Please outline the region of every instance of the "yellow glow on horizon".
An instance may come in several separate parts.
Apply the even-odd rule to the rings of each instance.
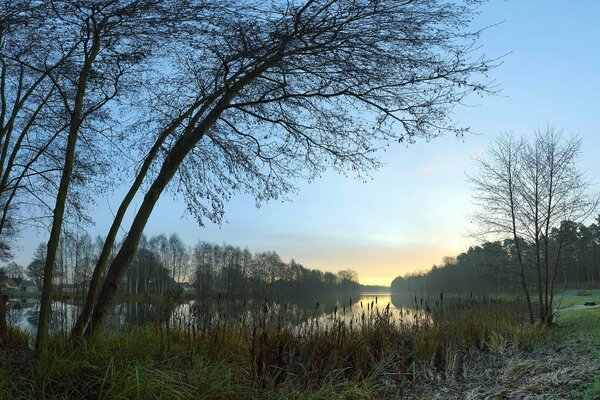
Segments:
[[[326,271],[336,272],[343,269],[352,269],[358,272],[360,283],[366,285],[374,285],[389,286],[394,278],[400,275],[427,270],[435,264],[439,265],[443,256],[455,256],[466,249],[463,244],[445,245],[413,243],[395,247],[347,246],[337,246],[306,254],[295,260],[308,268],[315,268]]]
[[[388,286],[390,286],[391,281],[388,276],[372,276],[374,277],[361,278],[360,277],[359,282],[363,285]]]

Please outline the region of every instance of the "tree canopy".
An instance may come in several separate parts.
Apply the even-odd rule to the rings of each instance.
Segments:
[[[135,254],[145,226],[159,198],[167,190],[182,194],[190,212],[202,225],[205,221],[222,222],[226,200],[241,192],[252,194],[258,203],[287,196],[301,179],[314,180],[328,168],[362,177],[378,165],[378,151],[395,142],[408,142],[450,133],[462,135],[468,128],[455,125],[450,117],[453,106],[474,92],[482,94],[491,92],[486,74],[497,62],[486,58],[478,48],[478,33],[469,25],[479,2],[380,0],[215,1],[211,0],[103,0],[74,2],[55,0],[44,2],[3,2],[0,55],[4,65],[10,65],[11,85],[2,85],[2,106],[19,103],[20,79],[14,74],[22,72],[24,82],[38,82],[31,106],[11,108],[24,111],[18,130],[25,139],[39,138],[32,152],[25,152],[5,135],[3,146],[32,163],[28,168],[47,185],[47,195],[35,197],[36,191],[18,189],[26,197],[32,194],[51,230],[45,260],[39,340],[44,338],[49,314],[51,283],[62,227],[70,206],[85,204],[76,198],[105,189],[112,182],[133,180],[117,212],[96,265],[85,307],[76,330],[86,325],[93,307],[95,323],[101,320]],[[116,255],[108,262],[119,228],[134,196],[141,191],[145,196]],[[0,197],[10,198],[13,186],[0,185]],[[30,176],[23,168],[16,168],[8,176]],[[6,200],[4,209],[20,203]],[[25,129],[31,120],[36,129]]]

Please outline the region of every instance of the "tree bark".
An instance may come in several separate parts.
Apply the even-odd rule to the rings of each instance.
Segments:
[[[529,292],[526,281],[524,263],[517,233],[516,212],[515,196],[514,191],[513,163],[512,154],[509,157],[508,174],[509,196],[512,229],[513,239],[515,243],[520,270],[521,284],[523,288],[526,299],[530,321],[533,326],[534,323],[534,315]]]
[[[0,343],[6,343],[8,337],[8,333],[6,321],[6,305],[8,298],[6,294],[5,295],[3,291],[0,287]]]
[[[47,338],[51,312],[52,281],[56,257],[64,216],[66,200],[74,165],[75,153],[80,125],[82,121],[83,106],[89,74],[100,49],[100,38],[95,33],[92,44],[79,77],[74,105],[70,120],[70,126],[65,153],[65,160],[55,204],[51,231],[47,246],[47,255],[45,260],[39,318],[35,349],[38,355],[44,351]]]

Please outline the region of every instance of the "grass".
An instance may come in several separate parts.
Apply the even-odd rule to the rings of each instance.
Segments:
[[[524,324],[511,303],[487,301],[483,303],[465,302],[427,312],[422,310],[400,314],[366,307],[351,313],[338,312],[326,319],[315,317],[301,324],[291,323],[285,308],[265,305],[263,311],[241,323],[222,318],[177,329],[167,326],[149,326],[128,332],[102,332],[75,345],[62,335],[52,337],[47,355],[36,366],[32,361],[16,373],[4,365],[0,370],[0,398],[41,399],[148,399],[248,399],[252,398],[287,399],[349,399],[398,398],[414,385],[450,380],[464,373],[465,364],[473,350],[501,354],[510,348],[529,349],[539,340],[540,332]]]
[[[563,308],[575,305],[582,305],[586,302],[595,302],[600,305],[600,289],[595,289],[591,288],[585,289],[570,288],[564,289],[556,287],[554,297],[554,306],[558,308]],[[500,299],[504,301],[524,301],[524,294],[518,291],[514,293],[493,293],[493,299]],[[533,290],[530,293],[531,299],[534,304],[538,304],[538,298],[537,291]],[[458,293],[450,293],[446,297],[459,299],[464,298],[464,294]]]
[[[563,291],[557,291],[555,295],[555,304],[562,308],[571,306],[576,305],[582,305],[586,302],[595,302],[596,304],[600,304],[600,290],[588,289],[571,289]]]
[[[582,354],[594,357],[600,364],[600,308],[595,309],[562,311],[559,315],[557,321],[557,326],[554,332],[557,341],[574,350]],[[600,398],[600,372],[594,372],[591,384],[584,388],[579,389],[573,392],[573,398],[577,398],[595,400]]]

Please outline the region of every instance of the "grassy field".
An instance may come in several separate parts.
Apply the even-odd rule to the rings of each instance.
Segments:
[[[565,291],[558,291],[555,295],[555,305],[560,308],[569,307],[575,305],[582,305],[586,302],[594,302],[600,305],[600,290],[594,289],[595,290],[589,289],[586,290],[582,289],[570,289]]]
[[[586,302],[595,302],[600,305],[600,289],[561,289],[557,288],[554,297],[554,304],[556,308],[564,308],[576,305],[582,305]],[[513,293],[495,293],[490,297],[507,301],[512,301],[516,300],[520,301],[524,301],[524,295],[520,292]],[[464,298],[464,295],[460,293],[451,293],[446,295],[447,298],[452,299],[459,299]],[[531,291],[530,293],[531,299],[534,304],[538,303],[537,291]],[[480,295],[475,297],[481,297]]]
[[[593,357],[600,365],[600,307],[595,309],[573,310],[565,311],[560,313],[557,319],[557,325],[553,332],[558,343],[564,344],[567,347],[583,355]],[[593,400],[600,399],[600,371],[591,371],[592,382],[578,389],[573,392],[573,398],[577,398]],[[574,300],[578,300],[577,296],[573,296]]]

